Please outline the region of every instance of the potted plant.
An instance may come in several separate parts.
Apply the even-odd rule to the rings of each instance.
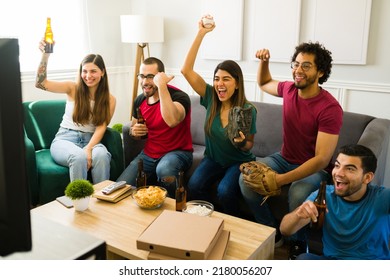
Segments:
[[[119,123],[117,123],[113,125],[112,128],[112,129],[116,131],[120,134],[120,135],[123,143],[123,136],[122,132],[123,128],[123,124]]]
[[[117,123],[113,125],[112,128],[113,129],[117,131],[121,134],[122,134],[123,124],[119,123]]]
[[[65,190],[65,195],[70,198],[73,202],[74,206],[77,211],[83,211],[87,209],[91,195],[94,193],[94,188],[92,184],[92,183],[87,180],[82,179],[78,179],[73,181],[68,184]]]

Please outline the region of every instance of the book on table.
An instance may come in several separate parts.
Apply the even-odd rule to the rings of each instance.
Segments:
[[[95,185],[94,184],[95,192],[92,196],[98,199],[103,200],[110,202],[115,203],[131,195],[135,188],[128,184],[124,187],[113,192],[107,195],[102,192],[102,189],[112,183],[113,183],[113,181],[107,180],[102,182]]]

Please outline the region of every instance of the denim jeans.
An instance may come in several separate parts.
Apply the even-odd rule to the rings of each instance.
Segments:
[[[60,165],[69,167],[70,181],[73,181],[77,179],[87,179],[88,172],[87,165],[87,157],[84,148],[89,142],[93,134],[64,128],[60,127],[51,145],[50,149],[51,155],[55,162]],[[110,176],[110,167],[111,155],[103,144],[96,144],[92,150],[92,163],[91,172],[93,183],[95,184],[105,180],[108,180]]]
[[[320,171],[300,180],[291,183],[288,195],[289,211],[292,211],[302,204],[311,193],[319,188],[321,181],[327,181],[330,179],[330,175],[323,170]],[[239,183],[243,197],[254,215],[256,221],[263,224],[274,227],[278,227],[277,222],[273,216],[267,203],[260,205],[263,198],[262,196],[246,186],[241,176],[239,177]],[[282,157],[280,153],[275,153],[268,157],[257,160],[266,164],[278,173],[286,173],[298,167],[299,165],[289,163]],[[292,239],[306,240],[304,228],[296,233],[296,235],[292,236]]]
[[[176,182],[168,184],[160,181],[166,176],[174,176],[178,177],[179,172],[187,170],[192,164],[193,156],[192,152],[187,151],[175,150],[177,151],[172,151],[166,154],[162,157],[157,159],[152,158],[148,156],[142,151],[138,155],[127,167],[118,178],[117,181],[125,180],[128,184],[135,186],[138,168],[138,163],[139,159],[143,159],[144,168],[147,178],[147,185],[151,185],[156,184],[160,185],[166,188],[170,197],[174,198],[175,196]]]
[[[240,174],[239,167],[240,163],[235,164],[225,168],[206,156],[204,157],[199,165],[194,172],[190,179],[188,184],[189,196],[190,199],[197,199],[209,201],[212,201],[211,187],[216,181],[220,180],[217,187],[217,198],[222,207],[223,212],[229,214],[229,215],[240,216],[239,207],[239,197],[241,196],[238,181]]]

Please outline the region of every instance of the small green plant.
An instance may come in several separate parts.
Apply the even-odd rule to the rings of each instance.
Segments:
[[[117,131],[121,134],[122,133],[123,125],[124,124],[118,123],[117,123],[113,125],[112,128],[113,129]]]
[[[87,180],[80,179],[72,181],[68,184],[65,190],[65,195],[73,200],[78,199],[79,199],[90,196],[94,193],[94,189],[92,183]]]

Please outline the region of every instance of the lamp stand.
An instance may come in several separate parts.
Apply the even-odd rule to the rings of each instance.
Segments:
[[[132,103],[132,107],[138,94],[139,83],[138,80],[139,69],[141,64],[144,60],[145,56],[144,55],[144,48],[147,47],[148,51],[148,55],[149,53],[149,47],[148,43],[139,43],[137,44],[136,57],[135,64],[134,77],[133,88]],[[130,122],[132,118],[132,113],[130,111]]]

